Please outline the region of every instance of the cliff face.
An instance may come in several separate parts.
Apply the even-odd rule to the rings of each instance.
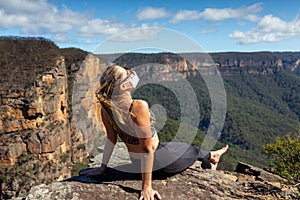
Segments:
[[[99,88],[99,78],[105,67],[107,67],[107,63],[102,59],[100,59],[96,56],[89,54],[85,59],[77,73],[77,77],[73,88],[72,101],[72,105],[73,115],[72,120],[77,128],[77,129],[81,130],[83,137],[83,142],[85,145],[85,147],[89,152],[97,154],[97,148],[102,142],[103,144],[105,135],[104,132],[105,129],[102,123],[101,116],[99,115],[101,107],[99,102],[95,94]]]
[[[299,74],[300,67],[299,63],[300,57],[300,53],[295,52],[293,53],[284,52],[280,53],[262,52],[256,53],[216,53],[211,55],[217,66],[224,75],[229,75],[242,73],[257,74],[272,74],[277,72],[283,70],[294,73]]]
[[[231,52],[227,53],[213,53],[209,54],[199,53],[192,53],[174,54],[170,53],[152,54],[140,54],[136,53],[117,55],[114,56],[114,62],[123,65],[125,64],[129,67],[134,67],[142,65],[149,65],[160,64],[166,67],[170,67],[180,72],[185,76],[194,76],[198,74],[195,70],[200,69],[209,68],[215,65],[223,76],[229,76],[235,74],[245,73],[254,74],[272,74],[277,72],[283,70],[298,74],[300,73],[300,52],[284,52],[280,53],[264,52],[245,53]]]
[[[6,149],[2,149],[0,157],[0,166],[13,166],[20,155],[25,152],[33,154],[40,154],[53,153],[60,145],[70,146],[70,141],[66,140],[67,136],[67,130],[57,132],[56,127],[68,128],[67,120],[68,118],[67,109],[67,77],[65,64],[63,58],[60,58],[53,69],[41,75],[33,87],[20,93],[15,92],[3,97],[0,109],[1,118],[0,121],[0,129],[3,134],[1,134],[3,144],[7,144],[8,135],[13,133],[18,143],[11,144],[9,149],[5,146],[1,145]],[[26,134],[22,134],[25,130]],[[62,152],[66,151],[66,147]]]
[[[68,82],[70,82],[64,57],[57,57],[54,62],[49,62],[47,67],[36,74],[35,73],[40,67],[34,64],[26,66],[28,71],[31,67],[31,76],[26,76],[27,70],[21,82],[8,83],[1,86],[0,122],[0,177],[1,191],[0,198],[9,198],[26,194],[29,190],[31,186],[41,183],[48,183],[57,180],[62,180],[71,176],[72,165],[87,156],[87,152],[82,148],[78,148],[82,142],[82,137],[81,133],[77,131],[70,119],[69,104],[69,89]],[[5,69],[8,74],[11,68],[17,72],[19,77],[22,72],[22,66],[16,64],[14,67],[1,66],[1,75]],[[25,87],[22,82],[32,82]],[[23,47],[16,44],[17,49]],[[9,89],[8,85],[14,85]],[[12,53],[8,50],[7,54]]]

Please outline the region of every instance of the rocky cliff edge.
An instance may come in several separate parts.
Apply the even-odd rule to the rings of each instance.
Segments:
[[[225,199],[297,199],[296,189],[286,184],[285,180],[275,175],[243,163],[239,163],[238,172],[228,172],[209,170],[204,170],[200,168],[200,163],[196,162],[193,166],[181,173],[170,177],[164,177],[160,175],[154,175],[153,188],[159,191],[163,199]],[[60,182],[54,182],[48,185],[42,184],[32,188],[27,199],[31,200],[40,199],[93,199],[138,199],[141,188],[141,178],[139,174],[132,174],[119,171],[113,168],[109,168],[107,173],[101,177],[93,178],[89,178],[77,176],[71,178]]]
[[[162,174],[156,173],[153,174],[153,188],[159,191],[163,199],[177,200],[178,199],[188,200],[195,199],[199,200],[212,199],[296,199],[300,199],[299,194],[296,188],[287,184],[286,180],[276,175],[245,163],[239,163],[235,172],[230,172],[200,169],[201,164],[198,160],[189,168],[181,173],[168,177]],[[117,143],[112,156],[107,173],[101,176],[90,178],[79,176],[74,176],[61,182],[54,182],[48,185],[44,184],[32,187],[28,196],[27,200],[34,200],[41,199],[46,200],[61,199],[108,199],[112,200],[127,199],[138,199],[141,189],[141,175],[139,174],[126,172],[128,168],[132,167],[124,143]],[[102,153],[101,153],[91,160],[90,167],[95,167],[100,165],[102,158]],[[99,147],[98,152],[103,152],[103,147]]]

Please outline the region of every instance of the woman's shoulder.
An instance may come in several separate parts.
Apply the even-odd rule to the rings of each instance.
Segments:
[[[147,101],[140,99],[135,99],[133,103],[134,103],[134,106],[142,107],[146,106],[144,107],[148,107],[148,105]]]
[[[135,99],[137,100],[134,100],[132,107],[132,111],[133,113],[136,112],[146,112],[144,111],[148,112],[149,110],[149,106],[147,102],[147,101],[139,99]]]

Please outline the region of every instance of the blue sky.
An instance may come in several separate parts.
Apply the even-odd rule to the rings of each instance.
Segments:
[[[130,1],[100,0],[0,0],[0,35],[29,36],[40,36],[53,40],[59,47],[77,47],[91,52],[100,44],[110,38],[121,34],[125,31],[132,30],[126,37],[127,41],[151,40],[157,36],[161,30],[172,30],[184,35],[196,41],[206,52],[244,51],[242,52],[259,51],[300,51],[300,0],[268,0],[264,1],[244,0],[218,0],[162,1],[150,1],[136,0]],[[148,27],[158,27],[154,31]]]

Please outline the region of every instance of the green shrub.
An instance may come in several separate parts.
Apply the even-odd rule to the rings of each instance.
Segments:
[[[273,144],[268,144],[264,146],[265,153],[272,158],[273,158],[274,162],[273,166],[271,166],[274,170],[277,173],[281,176],[287,178],[292,184],[296,184],[300,182],[300,128],[297,133],[291,134],[293,133],[290,133],[286,136],[281,138],[279,137],[276,138],[276,142]]]

